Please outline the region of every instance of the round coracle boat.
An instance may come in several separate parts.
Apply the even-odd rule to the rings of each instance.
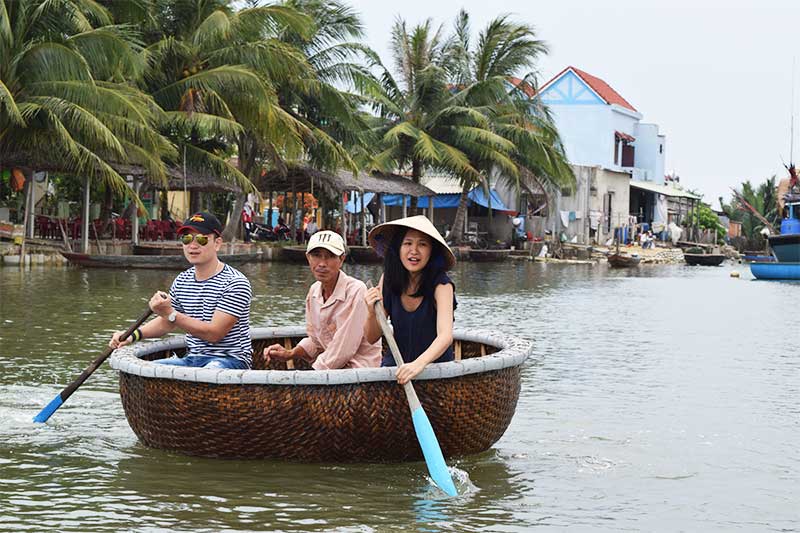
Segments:
[[[394,379],[395,368],[367,368],[314,371],[305,362],[263,362],[263,348],[278,341],[290,348],[304,336],[304,327],[251,329],[254,357],[252,370],[203,369],[154,364],[150,361],[184,351],[184,337],[122,348],[111,357],[111,366],[120,372],[120,395],[129,424],[141,442],[147,446],[191,455],[220,458],[273,458],[306,462],[386,462],[422,460],[421,454],[404,391]],[[532,348],[531,342],[494,333],[455,330],[455,362],[431,364],[412,382],[446,457],[484,452],[502,436],[513,417],[520,390],[520,371]]]

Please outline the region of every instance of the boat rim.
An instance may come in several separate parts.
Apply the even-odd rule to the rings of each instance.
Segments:
[[[395,375],[396,367],[363,368],[322,370],[268,370],[210,369],[158,364],[140,358],[144,355],[186,347],[185,336],[181,335],[164,340],[137,345],[130,345],[116,350],[110,359],[110,366],[115,370],[140,377],[226,385],[306,385],[327,386],[389,381],[396,381]],[[533,350],[533,343],[528,340],[503,334],[495,331],[467,330],[456,328],[453,336],[455,340],[486,344],[499,349],[497,353],[450,362],[429,364],[414,380],[425,380],[449,379],[519,366],[525,362]],[[250,328],[251,339],[291,337],[304,337],[307,331],[301,326],[269,328]]]

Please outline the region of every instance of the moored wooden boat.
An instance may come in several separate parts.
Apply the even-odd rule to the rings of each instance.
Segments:
[[[280,248],[280,259],[290,262],[307,264],[306,251],[306,246],[284,246]]]
[[[285,363],[272,361],[266,368],[260,355],[264,347],[277,341],[287,346],[303,337],[304,328],[253,329],[254,370],[198,369],[155,364],[149,361],[166,356],[173,351],[180,353],[184,346],[183,337],[118,350],[111,358],[111,366],[119,371],[121,399],[129,424],[144,445],[191,455],[225,458],[274,458],[307,462],[386,462],[422,459],[404,393],[394,378],[395,368],[368,368],[321,371],[306,369],[286,370]],[[502,436],[513,416],[520,391],[520,369],[532,349],[531,342],[493,333],[455,331],[457,361],[430,365],[413,383],[446,457],[484,452]]]
[[[183,255],[183,251],[181,243],[178,241],[164,241],[166,242],[154,243],[142,243],[133,245],[133,255]]]
[[[477,262],[498,262],[506,260],[509,257],[510,249],[471,249],[469,251],[469,260]]]
[[[179,270],[189,268],[190,264],[183,255],[107,255],[75,253],[62,251],[61,253],[70,263],[84,267],[101,268],[115,268],[170,269]],[[248,253],[246,254],[222,254],[218,255],[219,260],[225,263],[234,265],[261,260],[262,254],[258,253]]]
[[[617,268],[628,268],[637,266],[640,262],[641,258],[637,255],[631,255],[619,253],[615,253],[607,255],[608,262],[610,267]]]
[[[685,262],[689,265],[696,266],[720,266],[726,257],[724,254],[696,253],[684,253]]]
[[[362,246],[358,245],[356,246],[348,246],[348,260],[352,260],[354,262],[360,264],[366,264],[383,263],[383,258],[370,246]]]

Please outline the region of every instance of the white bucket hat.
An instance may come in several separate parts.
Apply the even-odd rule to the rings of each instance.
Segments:
[[[438,231],[428,218],[422,215],[418,215],[387,222],[376,226],[369,232],[368,239],[370,245],[375,249],[379,256],[383,256],[387,247],[389,246],[396,231],[401,228],[408,228],[417,230],[427,235],[442,245],[444,251],[445,269],[449,270],[456,264],[456,259],[454,254]]]
[[[306,253],[308,253],[317,248],[322,248],[326,249],[337,256],[342,256],[346,251],[345,243],[341,235],[329,230],[325,230],[323,231],[319,231],[313,234],[308,241]]]

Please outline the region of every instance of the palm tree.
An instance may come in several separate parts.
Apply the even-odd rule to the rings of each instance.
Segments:
[[[565,187],[574,187],[575,178],[566,158],[557,132],[546,108],[534,98],[536,77],[533,71],[539,58],[548,52],[546,44],[537,38],[533,26],[512,22],[506,15],[491,20],[478,37],[477,43],[472,44],[468,13],[462,10],[456,18],[455,30],[448,46],[450,74],[464,104],[486,116],[492,130],[510,144],[511,150],[502,157],[489,157],[477,146],[468,149],[471,163],[481,173],[460,175],[462,191],[453,226],[452,240],[459,243],[463,235],[463,225],[469,191],[479,184],[488,189],[493,174],[508,182],[519,191],[523,188],[529,191],[535,186],[544,191]],[[511,84],[512,77],[522,71],[531,71],[516,84]]]
[[[772,176],[756,187],[749,180],[741,183],[741,190],[734,190],[734,197],[729,205],[724,204],[720,197],[720,202],[724,212],[733,220],[740,221],[742,225],[742,233],[748,240],[747,246],[754,250],[764,247],[764,239],[760,232],[765,226],[770,225],[774,229],[779,227],[781,216],[778,207],[776,189],[776,176]]]
[[[299,126],[278,106],[273,79],[295,75],[306,68],[302,56],[275,37],[288,27],[300,32],[311,24],[309,19],[290,8],[278,5],[258,6],[235,11],[230,0],[160,0],[154,13],[159,31],[144,51],[149,64],[143,79],[143,86],[165,110],[167,119],[162,129],[178,145],[180,166],[211,173],[223,180],[233,181],[245,192],[254,190],[251,180],[256,171],[255,146],[271,143],[289,151],[300,144]],[[235,153],[239,156],[238,168],[228,162]],[[230,223],[233,230],[238,226]]]
[[[174,149],[155,127],[163,118],[163,113],[154,101],[128,83],[142,72],[144,66],[138,53],[140,47],[129,27],[113,25],[110,13],[98,3],[72,0],[0,0],[0,158],[0,166],[18,166],[28,170],[48,170],[102,181],[116,190],[132,193],[114,167],[118,164],[133,164],[143,167],[156,179],[166,179],[161,157],[173,156]]]
[[[489,130],[486,116],[465,104],[464,97],[454,90],[448,79],[449,44],[442,36],[441,27],[434,31],[429,20],[409,30],[400,18],[393,27],[391,45],[395,67],[401,77],[399,83],[386,68],[378,64],[383,69],[379,84],[362,83],[361,90],[372,99],[375,109],[383,122],[378,130],[383,140],[382,150],[373,158],[372,166],[381,170],[409,172],[413,181],[418,183],[426,169],[437,169],[478,181],[480,173],[473,165],[465,150],[480,152],[484,158],[505,166],[503,160],[512,147],[509,142]],[[412,213],[416,207],[416,201],[412,198]]]

